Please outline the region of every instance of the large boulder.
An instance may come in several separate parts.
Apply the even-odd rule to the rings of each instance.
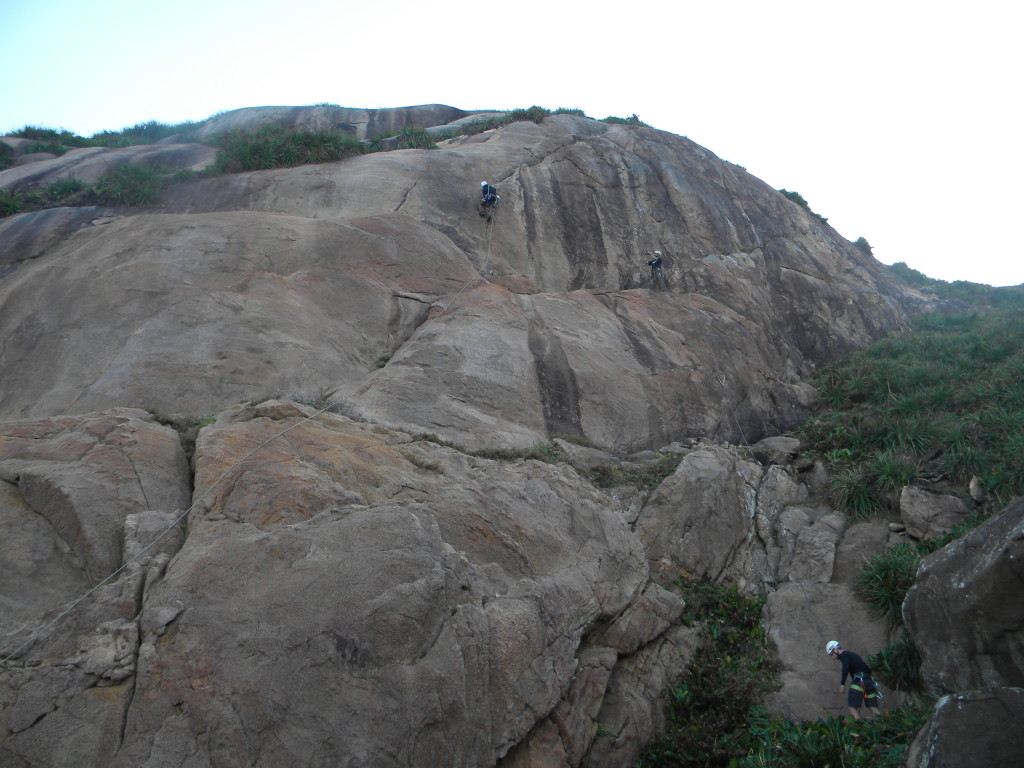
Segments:
[[[903,606],[904,621],[921,655],[921,678],[927,690],[939,694],[985,689],[995,686],[1024,687],[1024,515],[1024,500],[1019,500],[968,534],[923,559],[919,566],[915,584],[908,593]]]
[[[934,538],[965,522],[970,512],[969,506],[959,497],[938,493],[913,485],[903,487],[900,497],[900,516],[908,534],[916,539]]]
[[[14,766],[107,765],[117,750],[125,714],[133,693],[139,636],[137,620],[147,588],[156,581],[183,539],[178,523],[190,500],[190,475],[178,434],[144,412],[119,408],[102,414],[0,423],[0,545],[0,655],[6,662],[0,669],[0,764]]]
[[[571,469],[530,461],[496,463],[324,412],[311,421],[312,409],[275,403],[238,412],[201,432],[196,451],[198,503],[189,522],[189,537],[143,608],[138,678],[116,766],[197,753],[210,762],[322,765],[492,765],[548,717],[567,725],[564,748],[583,754],[596,734],[595,716],[617,658],[657,640],[679,614],[678,600],[649,584],[642,550],[606,497],[578,478]],[[236,465],[237,460],[286,429],[288,434]]]
[[[966,692],[942,697],[936,705],[930,718],[908,750],[906,768],[987,768],[1018,765],[1024,752],[1024,730],[1020,727],[1024,719],[1024,689],[1018,687]]]

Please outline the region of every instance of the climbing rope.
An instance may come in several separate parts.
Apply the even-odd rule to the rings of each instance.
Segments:
[[[270,443],[292,430],[315,419],[338,404],[337,400],[332,400],[329,404],[303,419],[273,435],[226,469],[189,507],[134,556],[70,604],[54,618],[30,635],[28,639],[1,660],[0,665],[7,665],[10,660],[32,645],[84,601],[138,560],[168,533],[176,527],[234,470]],[[416,341],[429,326],[446,312],[466,289],[481,277],[489,264],[491,253],[491,228],[489,220],[486,226],[486,256],[483,264],[474,276],[470,278],[447,304],[443,306],[441,312],[429,321],[408,343]]]

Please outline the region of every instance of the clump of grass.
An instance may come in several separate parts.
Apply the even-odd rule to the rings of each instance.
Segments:
[[[91,196],[98,204],[117,206],[149,206],[158,203],[166,172],[159,168],[125,164],[111,170],[102,177],[93,188]]]
[[[220,134],[214,141],[221,151],[214,166],[215,172],[226,173],[259,170],[338,161],[361,153],[360,142],[352,136],[334,131],[289,129],[277,126],[265,126],[255,131],[235,130]]]
[[[602,119],[602,122],[613,124],[619,124],[637,126],[650,128],[651,126],[641,121],[638,115],[635,113],[625,118],[613,116],[609,116]]]
[[[764,695],[778,687],[777,674],[780,667],[765,629],[760,620],[763,601],[741,595],[736,588],[695,580],[682,580],[678,585],[686,602],[683,620],[689,624],[703,622],[704,633],[701,645],[684,676],[666,693],[668,728],[664,736],[648,744],[638,765],[647,768],[703,768],[707,766],[725,766],[731,759],[746,754],[749,726],[752,719],[767,719],[766,712],[758,707]]]
[[[728,764],[730,768],[824,768],[828,766],[847,768],[903,768],[908,746],[930,715],[930,708],[918,705],[903,706],[861,721],[830,717],[813,722],[772,720],[766,717],[752,718],[749,737],[745,743],[750,745],[749,753]]]
[[[842,359],[811,377],[822,393],[823,407],[798,430],[802,441],[826,456],[845,452],[843,463],[835,464],[834,499],[845,509],[860,516],[897,509],[900,487],[918,481],[950,489],[960,488],[976,475],[994,507],[1024,492],[1024,462],[1020,462],[1024,439],[1024,293],[1020,295],[1019,308],[951,316],[928,315],[918,318],[913,331],[895,335]]]
[[[399,132],[396,137],[398,147],[402,149],[436,149],[437,147],[434,137],[426,129],[413,126],[405,126]]]
[[[902,623],[901,608],[907,592],[914,582],[920,553],[911,542],[901,542],[874,556],[866,563],[856,578],[856,588],[859,595],[866,601],[875,617],[887,621],[892,627]]]
[[[16,190],[4,189],[0,189],[0,217],[10,216],[19,213],[23,210],[25,205],[24,196]]]
[[[0,170],[3,170],[13,165],[14,159],[14,149],[6,143],[0,140]]]
[[[586,471],[586,475],[593,484],[601,488],[630,485],[646,490],[653,489],[675,472],[682,459],[680,455],[664,454],[655,464],[643,464],[610,462],[599,464]]]
[[[120,130],[114,131],[107,130],[93,135],[90,140],[93,145],[104,146],[113,148],[137,145],[153,144],[171,136],[183,134],[185,139],[202,125],[202,122],[190,121],[174,124],[168,124],[157,121],[146,121]]]
[[[875,678],[891,688],[917,694],[921,690],[920,674],[921,658],[912,639],[904,629],[898,639],[867,660]]]

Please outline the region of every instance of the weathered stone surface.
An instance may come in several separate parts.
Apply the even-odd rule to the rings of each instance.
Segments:
[[[906,768],[983,768],[1018,765],[1024,752],[1024,730],[1020,727],[1024,719],[1024,689],[1011,687],[967,692],[942,697],[936,705],[931,717],[908,750]]]
[[[0,219],[0,278],[23,262],[35,258],[74,232],[97,221],[104,210],[93,206],[55,208],[37,212],[20,214]]]
[[[63,179],[74,178],[87,183],[94,183],[116,166],[127,164],[162,167],[177,170],[201,171],[211,166],[217,158],[217,150],[213,147],[195,143],[178,145],[139,145],[114,149],[102,147],[86,147],[73,149],[61,156],[21,165],[0,172],[0,189],[26,189],[42,187]]]
[[[751,451],[760,462],[766,464],[776,464],[788,466],[799,453],[801,448],[800,440],[796,438],[783,436],[774,436],[762,439],[752,446]]]
[[[984,689],[995,686],[1024,687],[1024,519],[1024,501],[1018,501],[970,533],[923,559],[920,564],[915,584],[908,593],[903,606],[904,621],[921,655],[921,677],[928,691],[938,694]]]
[[[823,652],[827,640],[838,639],[845,648],[855,651],[866,658],[888,646],[888,629],[870,616],[866,604],[857,597],[850,586],[841,584],[799,583],[789,582],[769,594],[763,615],[771,638],[775,643],[784,669],[781,675],[782,690],[769,696],[768,704],[776,712],[788,718],[812,720],[829,715],[838,716],[846,712],[846,696],[838,692],[841,666]]]
[[[527,445],[563,434],[619,451],[658,446],[697,435],[729,440],[752,439],[801,418],[815,397],[798,379],[810,366],[906,324],[901,306],[919,299],[886,277],[881,266],[766,185],[688,141],[662,132],[563,115],[446,142],[442,149],[374,153],[338,163],[215,177],[170,187],[160,208],[87,228],[40,211],[18,220],[27,236],[4,259],[21,267],[0,280],[0,336],[11,340],[0,351],[0,415],[11,417],[90,411],[129,403],[197,417],[267,394],[337,397],[349,412],[390,425],[433,433],[466,446]],[[210,130],[270,121],[288,125],[317,125],[339,107],[229,113],[207,123]],[[77,150],[48,163],[144,162],[151,154],[186,150],[160,145],[142,148]],[[673,290],[653,293],[645,287],[641,251],[655,246],[665,251]],[[498,183],[503,205],[492,227],[473,215],[477,185],[483,177]],[[28,167],[0,172],[5,185],[29,184]],[[431,107],[416,109],[442,122],[471,113]],[[411,113],[372,114],[372,120],[408,124]]]
[[[694,657],[701,638],[701,628],[678,625],[633,655],[621,658],[613,673],[598,715],[598,731],[581,765],[587,768],[611,768],[634,765],[640,756],[643,746],[651,739],[665,731],[663,692],[680,678]]]
[[[968,505],[962,500],[954,496],[936,493],[916,486],[905,486],[900,495],[900,515],[908,534],[917,539],[925,539],[935,537],[947,532],[954,527],[964,522],[970,511]]]
[[[233,130],[255,130],[265,125],[276,125],[291,128],[313,130],[338,130],[361,139],[393,135],[405,126],[425,128],[475,119],[477,114],[439,104],[383,109],[359,109],[324,105],[307,107],[279,106],[252,107],[228,111],[210,118],[193,133],[198,141],[210,140],[217,134]]]
[[[140,411],[120,409],[107,413],[0,424],[0,552],[0,656],[12,658],[0,671],[0,764],[40,766],[107,765],[120,744],[120,733],[133,691],[139,642],[137,618],[147,586],[157,579],[179,543],[181,532],[174,526],[152,548],[147,545],[175,522],[175,513],[150,510],[148,506],[183,509],[188,504],[190,488],[186,462],[177,434]],[[97,587],[99,580],[114,575],[110,583]],[[60,611],[74,602],[74,611]]]
[[[210,761],[319,765],[492,765],[549,714],[564,732],[566,749],[580,755],[596,726],[579,717],[599,706],[610,661],[586,662],[578,653],[586,638],[626,610],[647,583],[643,552],[607,499],[569,470],[535,462],[496,463],[325,413],[308,422],[293,415],[274,421],[263,407],[204,429],[197,443],[197,496],[227,470],[229,476],[195,507],[185,545],[146,600],[142,623],[156,610],[171,618],[170,628],[142,637],[138,678],[121,750],[113,765],[136,765],[147,756],[198,753]],[[233,470],[230,463],[286,427],[294,427]],[[650,623],[640,637],[659,630]]]
[[[0,538],[0,594],[5,609],[0,615],[0,633],[10,633],[33,617],[60,607],[121,565],[126,520],[136,513],[151,509],[184,510],[189,505],[189,470],[176,432],[157,423],[144,411],[120,409],[102,414],[0,423],[0,471],[2,500],[0,523],[5,532]]]
[[[700,630],[678,625],[679,599],[651,583],[652,568],[666,586],[684,569],[756,592],[781,583],[772,611],[790,646],[780,711],[825,710],[807,683],[826,659],[819,646],[833,634],[864,654],[880,649],[842,586],[823,582],[853,568],[843,520],[806,501],[810,464],[784,445],[764,466],[719,441],[748,442],[782,431],[804,414],[816,396],[800,379],[811,367],[907,324],[905,310],[925,303],[824,224],[752,177],[685,139],[647,129],[561,116],[447,141],[439,150],[377,153],[338,163],[201,179],[167,189],[161,205],[144,211],[59,210],[28,213],[0,223],[0,418],[50,417],[34,443],[15,433],[0,437],[0,591],[4,655],[55,609],[121,564],[124,570],[0,671],[0,763],[31,766],[389,765],[630,765],[663,724],[661,694],[691,659]],[[565,466],[486,460],[412,436],[427,432],[469,447],[523,447],[565,436],[650,462],[665,444],[684,457],[679,471],[651,495],[632,487],[598,491]],[[404,111],[261,108],[210,120],[210,131],[263,124],[340,128],[362,139],[412,124],[429,127],[473,119],[474,114],[429,105]],[[84,150],[0,172],[1,188],[44,185],[58,169],[87,175],[106,163],[171,161],[195,169],[212,160],[208,146],[165,143],[147,148]],[[194,511],[182,521],[190,484],[178,437],[138,413],[92,412],[130,404],[182,418],[219,414],[196,441]],[[503,203],[490,225],[473,214],[478,185],[484,177],[498,185]],[[651,291],[640,251],[663,249],[672,289]],[[305,420],[331,400],[363,424],[327,412]],[[260,402],[269,392],[320,404],[317,409],[283,400]],[[608,454],[577,451],[581,466]]]
[[[664,559],[698,577],[721,579],[732,564],[737,551],[751,534],[756,512],[756,491],[761,479],[761,468],[749,461],[741,468],[742,461],[734,452],[718,446],[706,445],[684,457],[675,472],[661,484],[643,509],[634,527],[651,560]]]

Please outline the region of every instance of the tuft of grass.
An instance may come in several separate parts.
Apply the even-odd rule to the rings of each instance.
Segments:
[[[1024,492],[1024,462],[1020,461],[1024,430],[1024,293],[1020,293],[1017,308],[952,316],[926,315],[916,319],[914,330],[891,336],[830,365],[810,378],[822,393],[822,408],[797,431],[806,445],[827,456],[845,452],[833,485],[834,498],[849,512],[861,516],[896,509],[900,485],[925,481],[942,489],[957,489],[977,475],[993,508]]]
[[[647,744],[638,766],[649,768],[698,768],[727,765],[730,760],[746,754],[750,746],[750,722],[768,723],[767,715],[760,705],[764,695],[778,687],[777,673],[780,668],[767,633],[760,620],[763,601],[741,595],[736,588],[693,579],[683,579],[678,584],[686,604],[682,620],[690,625],[701,623],[704,629],[701,644],[691,664],[681,679],[665,693],[668,725],[665,735]]]
[[[97,182],[92,191],[92,197],[98,204],[117,206],[148,206],[158,204],[165,173],[162,169],[152,167],[124,164],[109,171]]]
[[[413,126],[405,126],[399,132],[396,137],[399,148],[404,149],[436,149],[437,147],[434,137],[425,129]]]
[[[675,472],[682,459],[680,455],[664,454],[654,465],[643,465],[611,462],[600,464],[586,471],[586,475],[593,484],[601,488],[630,485],[650,491]]]
[[[875,617],[886,621],[892,626],[899,626],[902,622],[901,610],[906,593],[913,584],[921,554],[911,542],[901,542],[876,555],[869,560],[858,574],[855,581],[857,593],[866,601]]]
[[[891,688],[912,693],[919,693],[922,687],[920,677],[921,658],[912,639],[904,629],[898,639],[867,660],[875,678]]]
[[[750,722],[750,736],[746,743],[749,747],[747,754],[729,763],[729,768],[887,768],[903,768],[908,746],[930,715],[930,708],[920,705],[903,706],[860,721],[831,717],[812,722],[771,720],[763,717]]]
[[[651,126],[641,121],[638,115],[635,113],[625,118],[613,116],[609,116],[602,119],[602,122],[613,124],[619,124],[637,126],[650,128]]]
[[[255,131],[235,130],[219,134],[213,143],[221,149],[214,167],[216,173],[231,173],[338,161],[362,153],[360,142],[352,136],[334,131],[289,129],[277,126],[265,126]]]
[[[10,216],[21,212],[25,206],[24,196],[16,190],[4,189],[0,189],[0,217]]]

